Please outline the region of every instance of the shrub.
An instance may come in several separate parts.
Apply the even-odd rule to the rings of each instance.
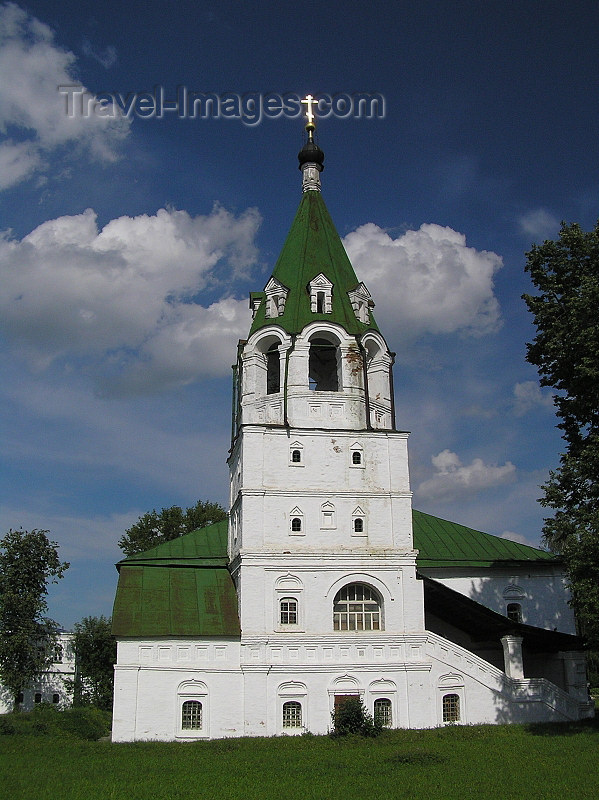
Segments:
[[[382,730],[382,724],[368,713],[360,699],[357,697],[350,696],[341,703],[338,704],[332,714],[333,729],[330,736],[337,737],[344,736],[350,734],[355,734],[367,737],[378,736]]]
[[[0,716],[0,735],[54,736],[88,740],[96,740],[110,733],[111,723],[111,713],[99,709],[90,707],[71,708],[63,710],[59,710],[48,704],[40,704],[30,712],[18,712]]]

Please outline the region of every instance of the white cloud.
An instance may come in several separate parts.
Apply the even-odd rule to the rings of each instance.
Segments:
[[[417,491],[420,498],[428,499],[445,498],[455,498],[511,482],[515,479],[516,467],[508,460],[503,466],[487,465],[479,458],[475,458],[470,465],[463,465],[457,454],[446,449],[431,458],[433,466],[438,470],[431,478],[421,483]]]
[[[111,162],[118,158],[120,143],[129,134],[130,121],[120,116],[102,116],[94,113],[85,118],[80,115],[70,117],[66,112],[66,96],[59,92],[58,87],[80,85],[76,71],[76,59],[73,53],[56,45],[53,30],[13,3],[0,6],[0,73],[3,77],[0,87],[0,133],[6,134],[10,128],[18,132],[18,141],[8,137],[0,144],[0,162],[10,167],[0,183],[0,188],[6,188],[48,167],[48,156],[56,148],[66,145],[76,145],[74,152],[85,152],[98,161]],[[88,100],[94,96],[80,87]]]
[[[526,382],[516,383],[513,390],[514,400],[513,406],[514,414],[519,417],[524,415],[529,411],[536,407],[547,408],[553,408],[553,396],[549,393],[543,393],[540,388],[539,384],[535,381],[524,381]]]
[[[344,244],[356,271],[367,285],[376,303],[375,319],[383,329],[394,337],[412,338],[424,333],[443,334],[457,332],[472,334],[486,334],[497,330],[500,324],[500,308],[494,295],[493,275],[502,265],[502,259],[494,253],[467,247],[464,235],[449,228],[434,224],[423,224],[417,231],[411,230],[395,239],[374,223],[367,223],[345,237]]]
[[[500,538],[523,544],[529,546],[532,544],[522,535],[512,531],[503,531]]]
[[[249,320],[247,303],[225,296],[205,307],[197,303],[198,292],[224,284],[227,279],[254,264],[256,257],[254,238],[261,220],[257,211],[251,208],[237,217],[217,205],[209,215],[192,217],[185,211],[161,209],[154,216],[120,217],[98,230],[94,211],[47,221],[19,241],[0,237],[0,279],[4,288],[0,298],[0,326],[14,346],[40,369],[59,359],[89,358],[98,368],[103,391],[142,391],[188,382],[200,375],[224,374],[228,370],[237,339],[247,331]]]
[[[543,208],[538,208],[521,215],[518,221],[520,229],[523,233],[534,239],[541,240],[554,236],[558,233],[560,225],[559,220],[552,214]]]
[[[10,140],[0,144],[0,190],[8,188],[30,177],[42,167],[42,160],[37,146],[31,142],[14,143]]]

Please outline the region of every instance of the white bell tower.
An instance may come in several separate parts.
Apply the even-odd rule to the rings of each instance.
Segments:
[[[406,432],[395,429],[392,375],[393,357],[372,315],[374,304],[366,286],[358,280],[322,199],[319,177],[325,156],[314,140],[314,124],[307,123],[308,139],[298,156],[304,180],[300,206],[274,270],[263,291],[250,294],[254,320],[247,340],[240,342],[234,380],[233,425],[230,459],[230,499],[229,552],[231,572],[237,588],[242,635],[242,662],[246,662],[257,697],[267,691],[264,681],[273,661],[272,641],[309,662],[310,652],[323,653],[322,643],[342,636],[367,637],[424,631],[422,586],[415,573]],[[313,663],[314,669],[326,669],[326,665]]]

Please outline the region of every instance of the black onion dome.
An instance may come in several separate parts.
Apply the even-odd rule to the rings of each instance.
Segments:
[[[299,165],[300,170],[305,163],[315,163],[319,165],[321,172],[324,167],[324,152],[311,138],[302,148],[298,155]]]

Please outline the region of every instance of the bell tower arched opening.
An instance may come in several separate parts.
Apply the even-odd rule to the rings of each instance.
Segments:
[[[339,345],[321,337],[316,337],[310,340],[308,377],[310,390],[336,392],[340,390],[339,371]]]

